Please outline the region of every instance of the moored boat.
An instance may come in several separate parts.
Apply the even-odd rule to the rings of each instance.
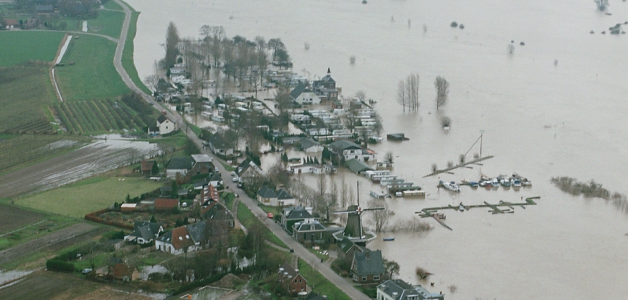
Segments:
[[[387,237],[389,238],[384,237],[383,240],[384,241],[394,241],[395,238],[393,237]]]
[[[460,189],[458,185],[454,182],[453,181],[449,182],[445,182],[441,180],[440,183],[443,187],[451,191],[456,192],[460,192]]]

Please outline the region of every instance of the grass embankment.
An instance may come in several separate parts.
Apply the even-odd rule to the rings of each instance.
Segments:
[[[58,83],[65,101],[88,100],[110,98],[120,96],[130,91],[126,86],[117,72],[112,62],[115,53],[116,43],[96,36],[80,35],[80,39],[73,39],[68,48],[62,61],[66,66],[56,68]],[[69,65],[73,61],[75,65]]]
[[[266,240],[284,248],[288,248],[288,246],[284,243],[265,226],[263,225],[243,203],[239,203],[238,206],[237,217],[240,222],[244,227],[249,228],[258,227],[262,229],[264,233]]]
[[[124,9],[114,1],[112,0],[107,0],[103,5],[104,8],[106,9],[117,10],[122,11]]]
[[[88,28],[88,32],[106,35],[115,38],[119,38],[121,32],[125,14],[121,10],[120,12],[116,11],[100,10],[96,19],[88,19],[87,22]],[[81,30],[82,28],[82,22],[81,24]]]
[[[310,287],[316,292],[325,295],[330,299],[341,300],[345,299],[349,300],[352,299],[339,289],[305,261],[299,258],[298,263],[299,272],[306,278]]]
[[[122,65],[136,86],[146,93],[152,96],[152,93],[144,84],[140,78],[134,64],[134,58],[133,60],[134,52],[134,38],[136,34],[137,28],[137,21],[139,16],[139,12],[132,12],[131,20],[123,52],[122,59]]]
[[[14,66],[7,68],[0,68],[0,107],[3,107],[0,111],[0,132],[11,133],[50,133],[56,130],[51,122],[55,120],[47,107],[56,100],[51,84],[47,65],[39,63],[30,64]]]
[[[123,178],[111,177],[97,176],[55,189],[14,201],[18,205],[72,217],[81,218],[87,213],[99,210],[110,206],[115,202],[123,203],[128,193],[132,198],[160,187],[162,184],[139,177],[121,177]]]
[[[0,67],[4,67],[16,65],[32,60],[41,61],[52,62],[55,56],[65,33],[52,31],[0,31],[0,40],[2,45],[0,48]],[[0,97],[3,97],[5,94],[1,92]]]
[[[46,135],[0,135],[0,172],[2,174],[13,171],[44,160],[48,159],[75,149],[90,141],[89,137]]]

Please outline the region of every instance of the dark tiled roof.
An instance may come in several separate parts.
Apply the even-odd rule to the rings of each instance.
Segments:
[[[185,226],[189,235],[195,243],[199,243],[203,240],[205,231],[205,227],[206,223],[204,222],[196,222],[198,223],[190,224]]]
[[[160,115],[157,119],[157,122],[160,124],[167,120],[167,119],[164,115]]]
[[[215,148],[221,149],[226,147],[226,144],[224,138],[219,134],[217,133],[210,136],[209,141],[210,144]]]
[[[342,151],[348,149],[361,149],[361,146],[353,142],[346,140],[339,140],[329,144],[329,145],[332,149],[338,152],[338,151]]]
[[[191,157],[172,157],[167,166],[167,169],[175,170],[178,169],[184,169],[189,170],[192,166],[193,161]]]
[[[345,162],[345,163],[348,168],[355,173],[357,173],[369,170],[375,170],[367,164],[363,162],[356,159],[352,159]]]
[[[320,144],[310,138],[303,138],[300,140],[301,148],[304,149],[304,150],[315,146],[320,146]]]
[[[258,195],[263,198],[276,198],[277,196],[277,194],[270,188],[266,186],[262,186],[258,191],[257,195]]]
[[[287,214],[286,218],[289,219],[300,219],[313,218],[313,217],[307,210],[302,207],[296,207]]]
[[[384,273],[383,260],[381,250],[377,250],[373,251],[363,252],[354,252],[355,271],[359,276],[366,275],[375,275]]]
[[[301,83],[290,92],[290,96],[294,99],[296,99],[306,88],[305,84]]]
[[[309,223],[299,223],[295,224],[295,229],[297,232],[304,231],[321,231],[325,230],[325,227],[318,222],[316,220],[315,222]]]
[[[277,191],[277,196],[278,200],[294,199],[293,198],[287,191],[285,191],[287,190],[281,189]]]

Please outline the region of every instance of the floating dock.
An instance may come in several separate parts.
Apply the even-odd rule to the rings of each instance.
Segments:
[[[525,202],[513,203],[500,200],[498,204],[491,204],[485,201],[484,200],[484,204],[474,205],[465,205],[461,203],[459,206],[453,206],[451,205],[439,207],[425,208],[418,212],[415,212],[422,218],[426,218],[430,217],[433,218],[440,224],[444,227],[450,230],[454,230],[443,222],[444,215],[436,212],[440,210],[451,209],[455,211],[460,211],[469,210],[473,208],[489,208],[489,212],[493,214],[497,214],[514,213],[514,208],[518,206],[524,209],[528,205],[534,205],[538,204],[533,200],[540,199],[540,195],[535,197],[530,197],[525,199]],[[500,207],[508,207],[505,209]]]

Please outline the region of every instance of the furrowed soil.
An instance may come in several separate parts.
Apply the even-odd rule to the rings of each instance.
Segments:
[[[22,209],[12,206],[0,206],[0,235],[19,228],[30,225],[39,221],[43,219],[44,216],[41,214]]]
[[[103,233],[109,230],[108,228],[96,226],[86,223],[78,223],[68,227],[52,232],[40,238],[33,240],[24,243],[0,252],[0,268],[3,268],[7,264],[21,258],[39,251],[44,251],[52,253],[66,247],[85,240]],[[4,299],[1,295],[0,299]],[[10,299],[17,299],[15,298],[7,298]]]

